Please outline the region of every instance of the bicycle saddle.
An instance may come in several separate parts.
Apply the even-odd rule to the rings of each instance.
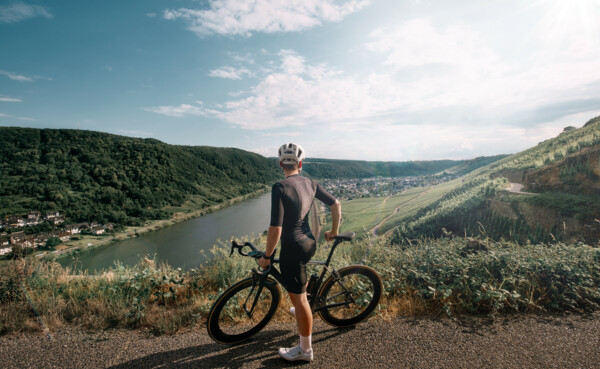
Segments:
[[[355,234],[356,233],[352,232],[348,231],[350,232],[344,232],[339,234],[335,237],[333,238],[338,239],[339,239],[343,241],[350,241],[354,238]]]

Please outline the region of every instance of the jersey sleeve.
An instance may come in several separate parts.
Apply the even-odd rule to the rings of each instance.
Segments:
[[[316,186],[316,190],[315,197],[319,200],[326,204],[327,206],[331,206],[336,202],[336,198],[334,197],[328,192],[324,189],[323,189],[321,185],[317,183]]]
[[[282,183],[277,183],[272,186],[271,203],[271,213],[270,226],[282,226],[283,224],[284,211],[283,200],[283,193],[284,191]]]

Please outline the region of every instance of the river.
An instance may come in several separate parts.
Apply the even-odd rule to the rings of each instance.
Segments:
[[[268,227],[270,212],[270,193],[249,199],[212,213],[176,224],[172,226],[143,234],[138,237],[114,243],[88,251],[74,257],[67,257],[59,260],[62,265],[74,266],[92,273],[113,266],[117,260],[126,265],[131,266],[136,264],[143,256],[156,257],[157,261],[164,261],[175,267],[187,268],[195,266],[206,260],[213,245],[217,244],[217,240],[228,241],[233,237],[239,237],[262,234]]]

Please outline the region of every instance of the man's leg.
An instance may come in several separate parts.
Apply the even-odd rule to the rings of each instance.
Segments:
[[[307,299],[307,292],[300,294],[289,293],[290,299],[295,308],[296,319],[300,336],[308,337],[312,335],[313,318],[309,303]]]
[[[312,315],[307,298],[306,293],[298,294],[289,293],[291,301],[295,308],[296,319],[297,321],[300,338],[300,345],[293,348],[279,348],[279,354],[285,359],[291,361],[301,360],[308,361],[313,361],[313,354],[311,342],[312,338]]]

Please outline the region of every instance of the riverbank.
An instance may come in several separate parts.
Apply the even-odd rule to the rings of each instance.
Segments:
[[[239,203],[259,196],[268,192],[270,188],[266,185],[263,189],[246,195],[236,197],[228,200],[222,203],[205,208],[198,208],[193,205],[189,205],[189,210],[183,211],[175,212],[170,219],[149,221],[145,225],[137,227],[127,227],[123,231],[113,234],[108,234],[99,236],[85,235],[80,236],[75,240],[71,240],[66,242],[55,251],[49,252],[39,252],[37,256],[59,259],[91,251],[97,248],[109,246],[114,243],[137,237],[141,235],[168,227],[189,220],[203,216],[226,208]]]

